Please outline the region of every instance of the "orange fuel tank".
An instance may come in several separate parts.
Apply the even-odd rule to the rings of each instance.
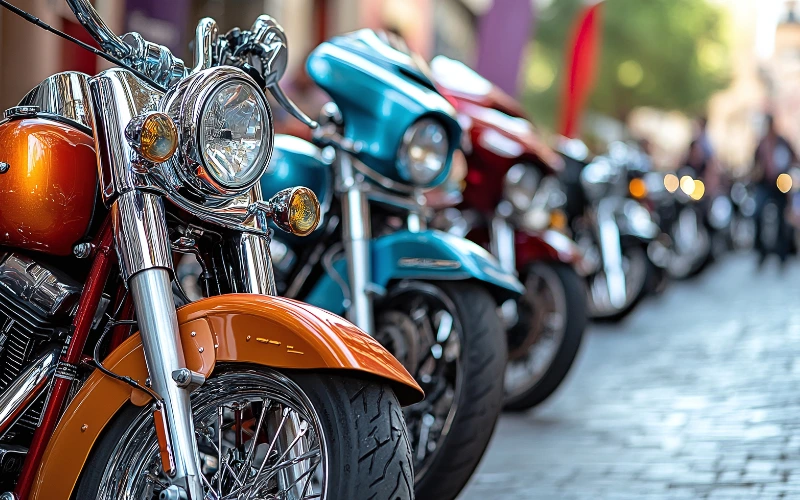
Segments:
[[[69,255],[75,243],[85,236],[91,223],[97,192],[97,169],[93,138],[83,131],[60,122],[36,117],[0,122],[0,161],[7,165],[0,165],[0,245],[39,251],[56,255]]]

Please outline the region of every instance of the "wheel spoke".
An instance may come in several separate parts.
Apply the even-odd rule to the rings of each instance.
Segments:
[[[262,400],[262,407],[256,427],[254,429],[250,447],[246,456],[240,472],[240,475],[246,471],[249,471],[252,467],[251,462],[254,458],[254,452],[257,445],[259,433],[269,406],[268,400]]]

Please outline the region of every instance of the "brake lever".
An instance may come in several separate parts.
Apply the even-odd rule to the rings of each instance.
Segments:
[[[251,42],[259,47],[258,55],[261,61],[264,82],[266,88],[284,109],[304,124],[313,129],[319,126],[317,122],[309,117],[292,101],[288,97],[278,83],[285,73],[288,62],[288,47],[285,32],[275,19],[267,15],[261,15],[256,20],[251,29]]]

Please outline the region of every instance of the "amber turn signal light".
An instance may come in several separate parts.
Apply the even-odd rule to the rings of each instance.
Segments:
[[[169,116],[164,113],[156,112],[151,112],[133,118],[126,127],[125,134],[129,144],[143,159],[155,163],[161,163],[170,159],[176,151],[178,146],[178,134],[176,126]]]
[[[305,187],[294,187],[281,190],[266,202],[260,201],[252,204],[247,208],[250,216],[264,220],[268,217],[282,230],[298,236],[306,236],[312,233],[317,227],[320,221],[320,204],[313,191]]]

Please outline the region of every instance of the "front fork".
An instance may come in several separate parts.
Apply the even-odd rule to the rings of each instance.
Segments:
[[[199,500],[204,498],[198,450],[195,435],[189,388],[180,386],[173,378],[173,373],[186,368],[172,291],[172,260],[163,202],[156,194],[131,191],[121,195],[112,207],[113,226],[121,271],[131,291],[151,388],[163,399],[166,424],[167,445],[173,450],[174,468],[169,472],[173,485],[183,488],[189,500]]]
[[[514,228],[505,216],[497,215],[490,221],[490,251],[498,260],[503,270],[517,276],[516,263]],[[516,300],[507,300],[502,304],[500,309],[502,319],[506,327],[511,327],[519,320],[517,304]]]
[[[354,169],[351,157],[347,154],[338,155],[339,189],[341,193],[343,221],[343,240],[347,263],[351,302],[348,312],[348,319],[370,335],[374,335],[374,317],[370,290],[372,289],[370,239],[371,241],[371,221],[368,200]]]
[[[627,298],[626,278],[623,263],[620,231],[615,216],[615,200],[610,198],[604,198],[598,205],[596,213],[599,236],[600,249],[607,285],[610,303],[616,308],[620,308],[625,305]]]

